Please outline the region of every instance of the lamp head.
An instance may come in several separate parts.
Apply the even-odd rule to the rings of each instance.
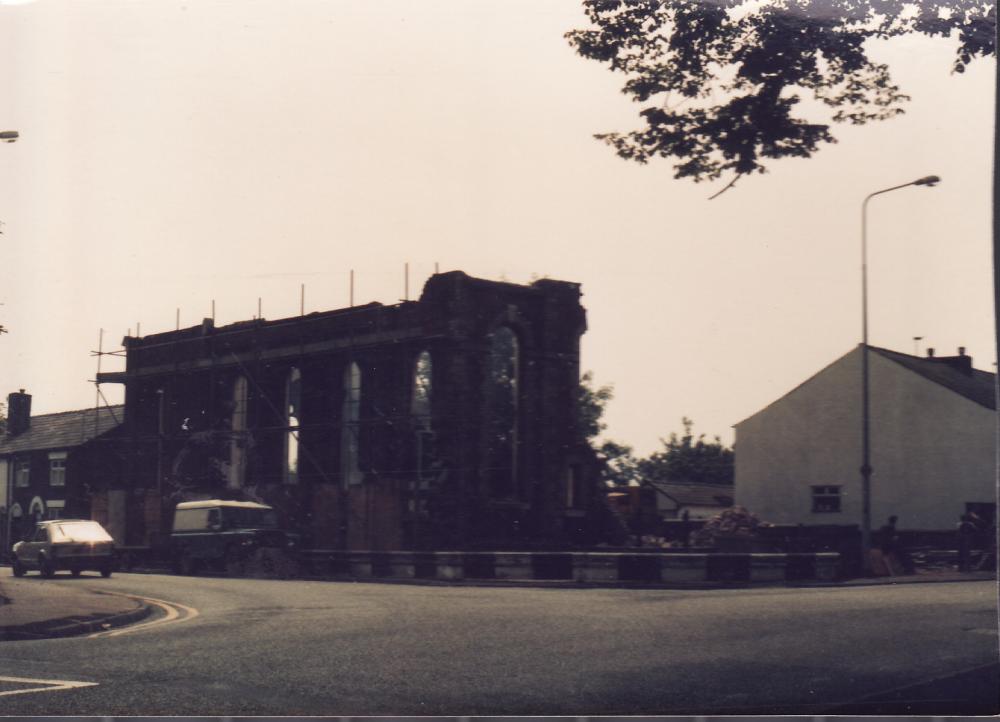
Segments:
[[[919,179],[913,182],[914,185],[925,185],[930,187],[934,186],[941,181],[940,177],[935,175],[931,175]]]

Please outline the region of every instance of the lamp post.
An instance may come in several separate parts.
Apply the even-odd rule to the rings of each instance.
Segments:
[[[941,180],[937,175],[930,175],[910,182],[876,191],[865,197],[862,206],[862,236],[861,240],[862,268],[862,462],[860,470],[862,478],[862,543],[863,565],[866,570],[870,569],[871,531],[871,478],[872,470],[870,452],[870,391],[868,335],[868,294],[867,271],[867,213],[868,203],[873,197],[906,187],[919,185],[933,187]]]
[[[0,527],[0,540],[1,548],[5,550],[9,548],[9,538],[11,521],[9,509],[0,508],[0,519],[7,522]],[[19,136],[18,131],[0,131],[0,141],[11,143],[15,142]],[[0,480],[5,486],[5,497],[9,504],[12,497],[12,482],[8,473],[8,478]],[[0,325],[0,334],[8,332],[6,328]]]

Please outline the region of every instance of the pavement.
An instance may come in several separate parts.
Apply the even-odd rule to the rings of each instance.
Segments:
[[[790,583],[786,586],[807,586],[840,587],[905,584],[959,582],[996,580],[997,576],[996,570],[961,572],[953,568],[937,568],[935,569],[918,569],[915,574],[880,577],[862,577],[836,581],[806,581]]]
[[[76,578],[73,584],[52,584],[33,574],[20,578],[5,576],[0,580],[0,642],[7,641],[72,636],[96,632],[136,622],[148,616],[152,608],[139,599],[117,594],[100,592],[87,587],[88,577]],[[809,586],[842,587],[899,584],[934,583],[996,580],[995,571],[962,572],[952,569],[919,570],[915,575],[852,579],[834,582],[802,582],[787,586]],[[526,581],[525,586],[533,586]]]
[[[99,592],[85,588],[88,577],[75,578],[73,585],[52,584],[32,574],[23,578],[3,577],[0,581],[0,642],[72,636],[97,632],[139,621],[151,614],[151,608],[140,600],[117,594]]]

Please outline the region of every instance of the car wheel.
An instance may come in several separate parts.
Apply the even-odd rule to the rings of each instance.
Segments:
[[[15,557],[12,563],[12,572],[15,577],[24,577],[26,570],[22,563]]]
[[[55,569],[51,562],[45,557],[41,557],[39,561],[39,570],[42,576],[46,578],[53,578],[55,571]]]

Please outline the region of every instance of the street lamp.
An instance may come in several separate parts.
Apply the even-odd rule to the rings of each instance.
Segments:
[[[862,440],[862,464],[860,470],[862,477],[862,542],[863,564],[865,569],[870,569],[871,531],[871,478],[872,470],[870,452],[870,393],[868,333],[867,237],[867,213],[868,203],[873,197],[906,187],[918,185],[932,187],[941,181],[937,175],[930,175],[910,182],[876,191],[865,197],[862,206],[862,242],[861,246],[862,260]]]
[[[0,131],[0,141],[11,143],[15,142],[19,137],[19,131]]]

